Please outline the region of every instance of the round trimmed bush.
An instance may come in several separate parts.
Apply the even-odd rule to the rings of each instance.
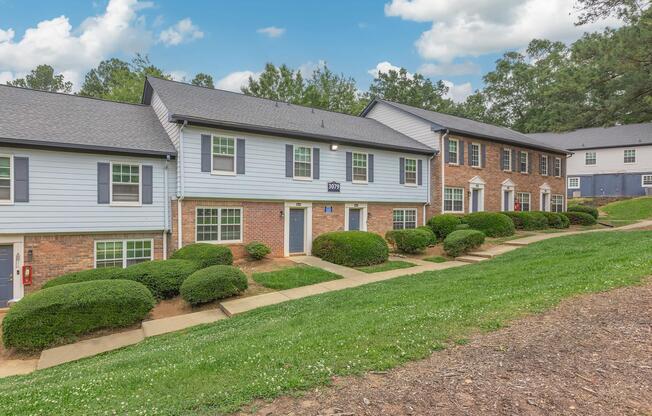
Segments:
[[[181,286],[180,293],[184,300],[193,305],[196,305],[236,295],[247,289],[248,285],[246,275],[239,269],[233,266],[221,265],[216,265],[196,271],[185,280]]]
[[[567,209],[568,212],[579,212],[586,213],[592,216],[597,220],[599,215],[598,209],[594,207],[582,205],[570,205]]]
[[[421,229],[404,229],[402,230],[394,230],[386,232],[386,239],[395,246],[398,251],[405,253],[417,253],[422,251],[428,246],[432,239],[434,234],[430,230],[426,231]]]
[[[567,217],[571,224],[576,225],[593,225],[597,223],[596,218],[589,214],[584,212],[566,212],[562,214]]]
[[[456,230],[456,227],[462,222],[458,216],[451,214],[442,214],[434,216],[428,220],[428,225],[436,235],[438,239],[443,240],[447,235]]]
[[[545,216],[547,220],[549,227],[559,229],[568,228],[570,223],[567,218],[562,215],[558,213],[552,212],[541,212],[541,214]]]
[[[430,238],[429,239],[428,246],[433,246],[437,244],[437,237],[429,226],[420,226],[416,229],[421,230],[427,232]]]
[[[65,284],[85,282],[88,281],[118,279],[124,278],[124,269],[112,267],[110,268],[103,268],[91,269],[64,274],[46,282],[41,288],[44,289]]]
[[[353,267],[379,264],[387,261],[389,254],[387,243],[382,237],[374,233],[361,231],[338,231],[334,232],[330,232],[319,235],[313,242],[312,249],[312,254],[326,261],[337,264]]]
[[[511,218],[513,222],[516,229],[523,230],[542,230],[548,228],[548,223],[547,219],[544,215],[539,212],[517,211],[511,211],[507,212],[501,213]]]
[[[266,256],[271,253],[271,249],[268,246],[261,242],[256,241],[252,241],[252,242],[246,245],[245,248],[247,252],[252,259],[258,260],[262,259]]]
[[[501,213],[491,212],[477,212],[466,215],[464,218],[465,223],[468,224],[471,229],[482,231],[486,236],[493,237],[497,237],[510,236],[514,234],[515,227],[513,221],[507,216]]]
[[[188,260],[169,259],[171,260],[160,260],[144,262],[130,266],[124,270],[124,278],[138,282],[146,286],[157,299],[164,299],[173,297],[178,295],[181,285],[185,279],[200,268],[198,263]]]
[[[22,351],[37,351],[56,344],[73,342],[78,336],[100,329],[129,326],[145,318],[156,303],[149,290],[140,283],[124,280],[98,280],[76,283],[65,284],[38,291],[25,297],[10,308],[2,323],[4,346]]]
[[[173,253],[170,259],[189,260],[198,263],[200,268],[204,268],[214,265],[231,265],[233,262],[233,254],[229,247],[225,246],[205,243],[196,243],[185,246]]]
[[[483,232],[476,230],[458,230],[449,234],[444,241],[443,246],[445,252],[450,256],[456,257],[480,246],[484,243],[485,235]]]
[[[456,225],[455,231],[456,230],[466,230],[470,229],[470,228],[469,224],[463,223]]]

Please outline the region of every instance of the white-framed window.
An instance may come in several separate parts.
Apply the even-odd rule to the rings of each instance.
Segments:
[[[481,148],[480,144],[474,143],[472,143],[470,149],[470,154],[469,156],[470,162],[469,162],[472,167],[481,167]]]
[[[597,159],[597,155],[595,151],[588,151],[590,152],[585,152],[585,165],[589,166],[590,165],[596,165]]]
[[[405,185],[417,185],[417,160],[415,159],[406,158],[404,167],[405,171]]]
[[[444,212],[464,212],[464,188],[444,188]]]
[[[242,242],[242,208],[238,207],[226,207],[222,208],[210,207],[198,207],[196,210],[196,242],[226,243]]]
[[[569,177],[568,180],[568,189],[580,189],[580,178],[578,177]]]
[[[517,192],[516,197],[519,202],[521,206],[521,211],[530,211],[531,205],[531,194],[527,192]]]
[[[212,136],[212,159],[211,161],[212,165],[211,170],[213,174],[234,175],[236,171],[236,151],[235,140],[233,137],[217,136]]]
[[[645,187],[652,187],[652,174],[647,174],[649,175],[642,175],[642,186]]]
[[[624,163],[629,164],[637,163],[636,162],[636,150],[634,149],[625,149],[624,152]]]
[[[153,260],[153,240],[149,239],[144,239],[140,240],[117,240],[95,241],[95,268],[116,267],[124,268],[134,264]]]
[[[511,149],[503,149],[502,154],[502,167],[503,171],[512,171],[512,153]]]
[[[294,178],[306,180],[312,179],[312,148],[305,146],[298,146],[294,145]]]
[[[459,141],[456,139],[449,139],[448,149],[449,155],[449,163],[454,164],[459,164]]]
[[[393,230],[404,229],[412,229],[416,228],[417,222],[417,210],[412,208],[405,209],[393,209]]]
[[[563,209],[564,199],[563,195],[552,195],[551,200],[551,211],[554,212],[563,212]]]
[[[141,167],[139,164],[112,162],[111,165],[111,203],[116,204],[136,205],[140,203],[141,193]]]
[[[13,203],[13,156],[9,155],[0,155],[0,203]]]
[[[352,153],[352,179],[354,183],[368,183],[368,154],[364,153]]]
[[[519,171],[522,173],[528,173],[529,169],[528,162],[529,164],[529,157],[528,152],[523,151],[519,151]]]
[[[554,167],[553,165],[554,172],[553,172],[555,177],[560,177],[562,176],[561,171],[561,159],[559,158],[555,158],[554,161]]]
[[[546,155],[541,155],[540,162],[540,174],[543,176],[547,176],[548,174],[548,156]]]

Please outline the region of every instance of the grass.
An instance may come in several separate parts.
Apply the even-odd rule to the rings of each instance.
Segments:
[[[599,218],[609,221],[634,221],[652,218],[652,197],[642,197],[609,203],[600,209],[608,215],[603,218]]]
[[[431,262],[436,263],[442,263],[448,261],[448,259],[442,256],[430,256],[432,257],[423,258],[422,260]]]
[[[416,265],[405,261],[395,260],[397,261],[391,261],[387,261],[383,263],[376,265],[357,267],[357,269],[366,273],[374,273],[381,272],[398,269],[403,269],[413,267]]]
[[[340,275],[315,267],[304,265],[299,265],[275,271],[255,273],[251,276],[253,280],[265,287],[278,290],[282,290],[294,288],[342,278]]]
[[[594,233],[561,237],[537,243],[480,263],[457,268],[423,273],[300,299],[255,310],[224,320],[180,332],[149,338],[139,344],[79,361],[39,371],[29,375],[0,379],[0,414],[120,414],[205,415],[233,411],[257,398],[268,399],[330,383],[333,377],[383,370],[424,357],[479,330],[495,330],[522,316],[547,310],[569,296],[606,290],[638,283],[652,271],[652,231]]]

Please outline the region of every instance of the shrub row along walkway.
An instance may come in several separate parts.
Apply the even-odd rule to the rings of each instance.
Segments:
[[[625,230],[648,227],[652,226],[652,219],[609,230],[594,230],[541,234],[510,241],[483,251],[476,251],[464,257],[467,262],[453,261],[442,263],[433,263],[411,258],[407,260],[417,265],[408,269],[399,269],[370,274],[354,269],[333,264],[311,256],[291,257],[293,261],[321,268],[342,275],[342,279],[254,296],[227,301],[220,304],[221,310],[209,310],[143,322],[141,328],[44,350],[38,360],[7,360],[0,363],[0,377],[29,373],[33,371],[88,357],[137,343],[148,337],[180,330],[201,324],[213,322],[254,309],[331,291],[340,290],[427,271],[441,270],[465,265],[473,261],[468,258],[484,260],[516,249],[521,246],[556,237],[600,231]]]

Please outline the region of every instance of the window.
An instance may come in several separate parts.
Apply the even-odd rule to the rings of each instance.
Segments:
[[[97,241],[95,244],[95,268],[116,267],[124,268],[134,264],[152,260],[152,240],[119,240],[115,241]]]
[[[580,178],[578,177],[569,177],[568,180],[568,188],[571,189],[579,189],[580,187]]]
[[[412,229],[416,228],[417,218],[417,209],[393,209],[393,229],[397,230],[400,229]]]
[[[552,195],[551,200],[551,211],[554,212],[563,212],[563,208],[564,198],[562,195]]]
[[[196,215],[196,241],[201,242],[236,242],[242,240],[242,208],[197,208]]]
[[[12,156],[0,156],[0,202],[12,202]]]
[[[473,143],[472,145],[471,143],[470,156],[469,154],[470,160],[470,165],[473,167],[479,167],[481,166],[480,153],[480,145],[478,144]]]
[[[519,202],[521,206],[521,211],[530,211],[531,194],[529,193],[524,192],[520,192],[516,194],[517,199]]]
[[[562,176],[561,171],[561,159],[559,158],[555,158],[554,161],[554,176],[559,177],[561,177]]]
[[[652,175],[650,174],[646,175],[642,175],[642,186],[645,187],[652,187]]]
[[[365,153],[352,153],[352,168],[353,182],[367,183],[368,179],[368,155]]]
[[[458,159],[459,151],[459,143],[457,139],[449,139],[449,150],[448,148],[449,154],[449,163],[456,164],[460,163],[459,162],[459,157]]]
[[[463,212],[464,210],[463,198],[464,198],[464,188],[444,188],[444,212]]]
[[[312,148],[308,147],[300,146],[294,146],[294,177],[301,179],[312,179]]]
[[[594,151],[590,152],[586,152],[585,155],[585,165],[596,165],[596,152]]]
[[[512,159],[512,153],[510,149],[503,149],[502,158],[502,169],[505,171],[511,171],[512,169],[512,162],[511,157]]]
[[[546,176],[548,175],[548,156],[546,155],[541,155],[540,162],[540,171],[541,175]]]
[[[412,185],[417,185],[417,159],[411,159],[405,158],[405,184]]]
[[[520,172],[523,173],[528,173],[529,169],[528,162],[528,153],[523,151],[522,150],[519,154],[519,162]]]
[[[114,203],[136,204],[140,202],[140,165],[134,164],[130,164],[112,163],[112,177],[111,192],[112,196],[111,201]]]
[[[219,174],[235,174],[235,142],[234,138],[217,136],[213,136],[212,141],[212,172]]]
[[[628,164],[635,163],[636,163],[636,150],[634,149],[628,149],[624,150],[624,163]]]

